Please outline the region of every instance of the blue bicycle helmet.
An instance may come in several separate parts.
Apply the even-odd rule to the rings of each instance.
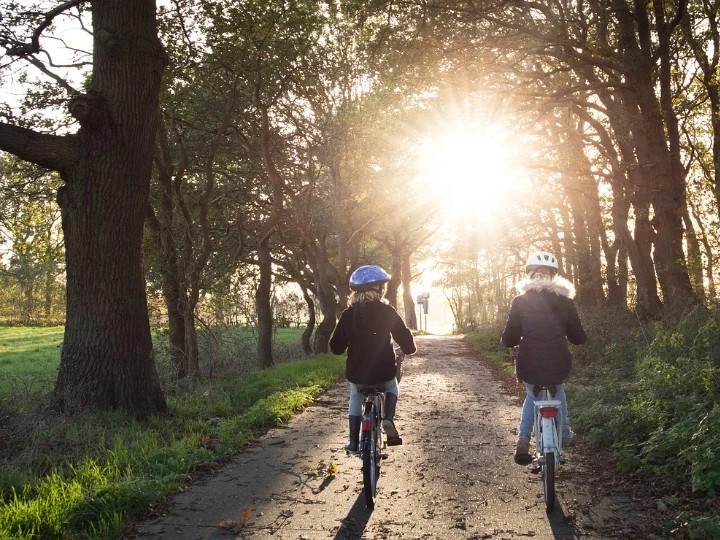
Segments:
[[[356,269],[351,275],[349,283],[351,289],[358,292],[370,290],[390,281],[391,277],[385,270],[378,266],[372,265],[365,265]]]

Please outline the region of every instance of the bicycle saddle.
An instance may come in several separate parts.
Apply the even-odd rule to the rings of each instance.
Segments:
[[[552,385],[534,385],[533,388],[533,393],[536,398],[540,392],[543,388],[547,388],[552,398],[554,398],[557,392],[557,388],[555,384],[550,384]]]

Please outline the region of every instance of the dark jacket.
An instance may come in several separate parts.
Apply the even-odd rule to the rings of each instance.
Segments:
[[[413,336],[393,307],[381,301],[373,301],[354,304],[343,311],[329,343],[331,351],[336,354],[343,354],[347,348],[346,375],[349,382],[365,385],[379,384],[393,379],[396,375],[395,354],[391,340],[395,340],[405,354],[413,354],[416,348]]]
[[[505,328],[502,335],[502,344],[507,347],[520,346],[516,364],[516,371],[518,379],[531,384],[558,384],[563,382],[571,372],[572,360],[567,341],[577,345],[584,344],[588,338],[583,328],[573,301],[574,288],[571,283],[557,276],[553,281],[528,281],[520,285],[525,292],[513,299]]]

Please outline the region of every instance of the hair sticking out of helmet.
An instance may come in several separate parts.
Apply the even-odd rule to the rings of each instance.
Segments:
[[[383,285],[390,281],[391,277],[385,270],[378,266],[372,265],[366,265],[358,268],[353,272],[350,278],[349,283],[350,288],[354,291],[367,291],[373,289],[377,289],[381,290]]]
[[[559,268],[557,259],[550,252],[539,251],[532,254],[528,259],[526,265],[526,273],[539,272],[543,272],[553,276],[557,273]]]

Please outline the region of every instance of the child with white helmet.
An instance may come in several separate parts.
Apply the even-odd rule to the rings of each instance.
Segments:
[[[404,354],[413,354],[416,350],[413,335],[395,310],[384,298],[387,282],[392,278],[386,271],[376,265],[365,265],[355,270],[350,278],[351,293],[348,307],[341,315],[329,343],[332,352],[339,355],[347,351],[346,374],[350,387],[349,414],[349,443],[345,450],[349,452],[358,452],[363,398],[361,389],[368,386],[384,388],[385,394],[385,411],[383,425],[389,444],[399,444],[400,438],[394,423],[394,417],[399,394],[397,378],[396,354],[392,343],[394,339]]]
[[[536,385],[556,385],[557,392],[554,398],[561,402],[560,412],[563,444],[568,445],[572,443],[573,434],[569,426],[566,400],[563,383],[570,373],[573,364],[567,341],[577,345],[584,344],[588,338],[583,328],[573,300],[575,289],[569,281],[557,275],[558,269],[557,259],[551,253],[540,251],[529,256],[526,266],[527,278],[518,284],[518,290],[524,292],[513,299],[501,340],[505,347],[519,346],[516,362],[517,379],[525,385],[526,395],[522,410],[515,452],[515,462],[526,463],[530,462],[529,447],[533,421],[535,396],[532,388]]]

